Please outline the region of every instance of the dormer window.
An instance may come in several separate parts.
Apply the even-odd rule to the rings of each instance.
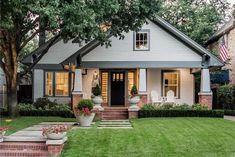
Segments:
[[[149,30],[142,30],[140,31],[135,33],[134,36],[134,50],[137,51],[149,50],[150,49],[149,42],[149,38],[150,40],[149,36],[150,32]]]

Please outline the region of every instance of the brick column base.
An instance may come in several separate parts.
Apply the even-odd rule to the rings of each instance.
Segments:
[[[208,106],[208,109],[212,109],[212,103],[213,97],[212,93],[201,93],[197,94],[199,95],[199,103],[203,105]]]
[[[72,107],[73,109],[74,105],[77,105],[83,98],[83,94],[79,92],[73,92],[72,95]]]
[[[64,144],[60,144],[62,145],[48,145],[48,151],[51,157],[52,156],[59,156],[60,155],[63,148]]]
[[[140,102],[138,104],[139,109],[140,108],[145,104],[147,103],[147,94],[139,94],[140,98]]]
[[[101,120],[102,118],[102,111],[98,110],[94,110],[95,114],[95,116],[94,120],[97,121]]]
[[[128,108],[128,115],[129,119],[139,118],[138,117],[138,110],[129,110]]]

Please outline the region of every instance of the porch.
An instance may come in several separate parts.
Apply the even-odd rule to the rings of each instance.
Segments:
[[[140,108],[143,104],[152,103],[151,92],[154,91],[158,94],[160,98],[166,98],[167,92],[171,90],[174,94],[174,103],[179,104],[187,103],[187,104],[191,105],[195,102],[194,97],[195,99],[195,82],[194,73],[201,70],[201,90],[199,94],[200,102],[206,105],[208,105],[210,109],[212,104],[211,100],[210,77],[209,73],[209,69],[176,68],[114,68],[110,69],[106,68],[83,68],[75,70],[74,87],[72,94],[72,104],[76,104],[83,98],[92,98],[92,89],[98,83],[101,87],[103,101],[102,106],[105,107],[129,107],[129,100],[131,88],[136,84],[141,100],[138,104]]]

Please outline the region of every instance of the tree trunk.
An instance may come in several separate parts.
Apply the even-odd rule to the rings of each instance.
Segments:
[[[17,88],[13,89],[9,89],[7,86],[8,90],[7,88],[8,92],[8,97],[7,95],[8,101],[7,99],[8,105],[8,112],[10,117],[15,117],[19,116],[19,113],[17,107]]]

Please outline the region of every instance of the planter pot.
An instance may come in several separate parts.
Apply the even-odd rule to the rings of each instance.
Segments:
[[[94,118],[95,114],[96,113],[91,113],[91,115],[87,116],[89,115],[83,116],[85,115],[76,115],[77,122],[79,123],[79,126],[86,127],[91,126],[91,124]]]
[[[101,105],[101,104],[103,101],[101,96],[95,96],[92,100],[94,104],[94,109],[103,110],[104,110],[102,106]]]
[[[61,132],[59,133],[47,133],[45,134],[48,139],[53,140],[58,140],[62,139],[66,136],[66,132]]]
[[[139,96],[135,96],[129,99],[129,100],[131,107],[130,105],[130,109],[138,109],[137,103],[138,104],[140,100],[140,97]]]
[[[2,131],[4,132],[0,132],[0,142],[3,142],[4,134],[5,136],[6,131]]]

